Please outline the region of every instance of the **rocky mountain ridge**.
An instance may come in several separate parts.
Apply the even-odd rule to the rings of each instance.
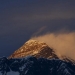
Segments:
[[[40,57],[49,58],[58,58],[58,57],[55,53],[46,43],[37,41],[38,40],[30,40],[28,41],[21,47],[17,50],[10,56],[8,57],[11,58],[17,58],[24,57],[30,55],[34,56],[38,58]]]
[[[22,46],[8,57],[9,58],[20,58],[25,57],[31,55],[29,56],[33,56],[37,58],[44,57],[42,58],[52,59],[50,58],[60,59],[57,55],[54,50],[49,47],[46,43],[35,40],[29,40],[25,43],[24,44],[23,46]],[[61,60],[72,63],[73,64],[75,64],[75,60],[74,60],[70,58],[65,56],[61,56]]]
[[[9,74],[13,75],[13,72],[15,72],[14,75],[75,75],[75,65],[72,64],[68,62],[63,61],[59,59],[52,59],[38,58],[32,56],[28,56],[24,58],[17,58],[11,59],[13,58],[9,59],[8,59],[5,57],[0,58],[0,75],[11,75]]]

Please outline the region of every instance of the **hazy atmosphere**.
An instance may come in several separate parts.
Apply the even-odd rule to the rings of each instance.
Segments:
[[[46,42],[50,47],[54,49],[59,56],[64,55],[66,55],[75,59],[75,54],[74,56],[75,50],[75,0],[0,0],[0,57],[5,56],[9,56],[16,50],[20,47],[28,40],[32,38],[35,39]]]

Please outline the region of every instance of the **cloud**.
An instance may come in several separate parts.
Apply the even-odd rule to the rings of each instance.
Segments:
[[[69,58],[75,59],[75,32],[72,32],[68,33],[60,33],[58,34],[54,33],[50,33],[39,36],[33,37],[30,39],[35,39],[40,41],[44,41],[46,43],[52,48],[53,48],[59,57],[64,56],[71,57]]]
[[[39,12],[39,9],[37,14],[37,12],[34,12],[30,15],[27,14],[27,16],[24,14],[19,16],[19,15],[16,16],[12,19],[15,21],[26,21],[28,22],[31,21],[29,22],[34,21],[36,22],[41,21],[48,20],[52,20],[65,19],[75,19],[75,13],[74,15],[75,11],[71,10],[73,11],[69,10],[65,11],[66,10],[59,10],[61,9],[57,10],[54,9],[54,10],[46,12],[47,13],[42,13],[42,11]],[[44,12],[44,11],[43,10],[43,12]]]
[[[45,30],[46,26],[44,26],[39,29],[37,29],[39,30],[32,35],[33,36],[38,35]]]
[[[15,21],[29,21],[27,22],[32,21],[39,21],[49,20],[53,20],[57,19],[55,20],[60,19],[71,19],[75,18],[75,9],[74,11],[75,7],[75,4],[71,3],[73,2],[63,2],[62,4],[62,1],[58,2],[60,1],[56,2],[52,2],[52,4],[50,0],[48,3],[48,0],[47,2],[43,2],[43,5],[42,3],[38,3],[38,2],[34,5],[33,3],[30,7],[30,4],[28,8],[28,5],[27,8],[24,12],[26,13],[18,12],[19,14],[16,13],[13,19]],[[27,13],[26,11],[27,9]]]

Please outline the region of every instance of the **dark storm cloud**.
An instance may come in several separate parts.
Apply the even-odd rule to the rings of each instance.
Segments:
[[[3,0],[1,1],[0,2],[0,51],[1,49],[0,54],[0,56],[4,56],[2,55],[8,56],[16,49],[20,47],[23,43],[29,39],[30,39],[31,36],[35,36],[35,34],[37,35],[44,34],[48,32],[52,33],[53,32],[57,32],[61,30],[65,30],[70,32],[74,32],[75,30],[75,2],[74,0],[70,1],[72,0],[56,0],[58,1],[54,0],[17,0],[19,1],[15,0],[11,0],[13,1],[7,0]]]

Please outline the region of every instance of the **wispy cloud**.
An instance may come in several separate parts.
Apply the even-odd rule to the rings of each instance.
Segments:
[[[75,19],[75,11],[71,11],[71,10],[66,11],[62,10],[64,11],[60,10],[55,10],[55,9],[52,11],[50,11],[46,13],[41,12],[43,13],[40,12],[36,13],[38,12],[33,12],[33,14],[25,16],[27,15],[23,14],[25,15],[19,15],[21,16],[18,15],[13,18],[14,21],[36,21],[34,22],[38,21],[51,20],[65,19]],[[40,14],[39,15],[39,13],[40,13]]]
[[[62,55],[75,59],[75,32],[70,32],[72,33],[61,33],[57,34],[53,33],[49,33],[44,35],[33,37],[30,39],[36,39],[37,40],[46,42],[51,48],[53,48],[59,57],[64,56]]]
[[[47,26],[45,26],[41,27],[40,29],[37,29],[39,30],[32,35],[33,36],[39,35],[42,31],[43,32],[46,27]]]

